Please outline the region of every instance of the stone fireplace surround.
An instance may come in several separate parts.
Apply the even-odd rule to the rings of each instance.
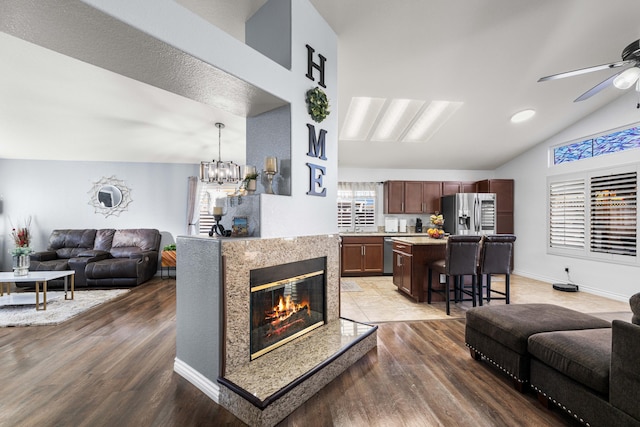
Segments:
[[[268,239],[251,238],[243,239],[209,239],[198,237],[178,237],[177,298],[177,353],[175,370],[243,421],[252,426],[270,426],[275,425],[360,358],[377,345],[377,327],[339,318],[339,238],[336,234]],[[249,276],[252,269],[274,266],[326,256],[326,324],[254,360],[250,361],[250,295]],[[218,272],[220,276],[219,290],[220,324],[216,334],[186,318],[190,312],[199,313],[197,306],[207,300],[205,295],[193,289],[202,286],[206,294],[212,283],[195,284],[194,280],[213,282],[206,277]],[[217,373],[193,373],[198,367],[191,366],[188,359],[193,356],[195,364],[206,361],[201,354],[187,356],[194,348],[184,349],[187,344],[200,335],[199,328],[203,338],[209,333],[213,341],[217,341]],[[217,375],[217,393],[208,392],[201,382],[213,381],[212,375]],[[203,266],[202,262],[208,263],[203,274],[186,273],[180,266],[192,269]],[[219,260],[219,267],[211,266],[211,260]],[[213,249],[203,254],[203,247]],[[201,349],[210,349],[204,344]],[[198,256],[205,259],[197,261]]]

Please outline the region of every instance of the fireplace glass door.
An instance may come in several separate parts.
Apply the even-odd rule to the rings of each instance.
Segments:
[[[308,260],[250,271],[251,292],[251,360],[256,358],[318,327],[325,323],[325,277],[326,257]]]

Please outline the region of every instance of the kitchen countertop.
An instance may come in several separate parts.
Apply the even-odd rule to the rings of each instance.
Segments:
[[[416,236],[421,236],[426,237],[428,233],[422,233],[408,232],[404,233],[398,232],[345,232],[341,233],[340,232],[340,236],[355,237],[365,237],[369,236],[378,237],[378,236],[383,237],[393,237]]]
[[[392,240],[395,242],[404,243],[414,245],[439,245],[446,244],[447,240],[446,238],[436,239],[427,236],[411,237],[413,236],[402,237],[394,236]]]

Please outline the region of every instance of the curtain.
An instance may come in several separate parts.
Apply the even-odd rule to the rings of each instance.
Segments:
[[[187,212],[187,235],[198,235],[199,233],[198,227],[199,213],[199,197],[198,199],[200,183],[196,176],[190,176],[188,179],[188,189]]]
[[[359,192],[376,192],[381,185],[381,183],[375,182],[338,182],[338,192],[356,194]]]

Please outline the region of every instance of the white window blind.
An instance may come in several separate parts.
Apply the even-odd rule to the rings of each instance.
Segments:
[[[578,249],[584,249],[585,245],[585,179],[576,179],[574,180],[551,182],[549,185],[549,219],[550,223],[549,232],[549,243],[551,248]]]
[[[373,230],[376,226],[376,214],[377,183],[366,183],[340,182],[338,186],[337,214],[338,218],[338,227],[345,230],[366,229]]]
[[[595,252],[632,256],[636,256],[637,224],[637,172],[632,172],[590,177],[590,251]]]

